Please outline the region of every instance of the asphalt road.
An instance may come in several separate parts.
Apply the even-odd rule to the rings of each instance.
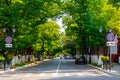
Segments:
[[[0,80],[120,80],[120,75],[112,75],[108,73],[106,73],[97,69],[94,68],[88,65],[76,65],[74,64],[74,60],[70,60],[62,59],[64,60],[57,59],[53,59],[55,60],[45,61],[43,63],[36,66],[23,69],[18,70],[13,72],[3,73],[5,74],[0,75]]]

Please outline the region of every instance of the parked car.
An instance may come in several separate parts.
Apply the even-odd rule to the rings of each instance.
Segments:
[[[75,64],[87,64],[87,62],[84,56],[79,57],[81,58],[76,58],[75,60]]]

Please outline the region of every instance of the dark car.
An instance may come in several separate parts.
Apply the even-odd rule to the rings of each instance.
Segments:
[[[75,59],[75,64],[87,64],[87,62],[84,56],[80,56],[82,57]]]

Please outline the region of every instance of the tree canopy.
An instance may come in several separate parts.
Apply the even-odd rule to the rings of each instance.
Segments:
[[[13,40],[13,45],[14,43],[12,50],[20,52],[18,51],[25,49],[29,49],[33,51],[38,51],[50,53],[55,53],[55,52],[60,50],[61,46],[62,45],[60,41],[62,36],[61,35],[59,29],[59,24],[58,26],[55,19],[62,18],[63,22],[63,28],[66,28],[64,36],[67,36],[63,38],[64,40],[64,48],[70,53],[74,53],[75,49],[81,51],[81,53],[86,53],[87,49],[90,48],[96,48],[100,46],[100,45],[104,45],[105,41],[105,36],[101,35],[100,34],[98,29],[103,27],[103,33],[107,33],[110,27],[111,29],[112,27],[113,33],[120,35],[120,4],[119,6],[120,1],[118,0],[0,0],[0,26],[1,30],[6,26],[7,30],[6,34],[1,31],[0,32],[0,38],[1,43],[0,44],[2,49],[5,49],[4,45],[5,43],[5,35],[9,35],[12,36]],[[12,28],[16,28],[17,30],[15,34],[11,33],[10,34]]]
[[[103,44],[105,45],[105,33],[106,35],[108,31],[109,33],[109,28],[112,28],[113,32],[114,33],[120,35],[119,33],[120,23],[120,9],[119,11],[118,7],[114,6],[114,4],[120,2],[116,0],[115,3],[110,0],[111,1],[103,0],[66,0],[63,4],[63,9],[64,13],[68,13],[67,14],[64,18],[64,24],[68,26],[67,27],[66,32],[68,36],[72,36],[71,37],[75,43],[77,48],[83,52],[81,53],[86,53],[87,50],[85,49],[90,48],[95,48]],[[102,27],[104,31],[103,30],[104,35],[101,35],[99,32],[99,28],[100,28]]]

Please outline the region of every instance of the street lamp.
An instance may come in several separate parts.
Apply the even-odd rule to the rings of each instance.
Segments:
[[[5,34],[7,29],[7,28],[4,27],[2,30]],[[16,32],[16,28],[12,28],[12,32],[15,33]]]
[[[102,26],[100,29],[99,27],[99,31],[101,34],[103,30]],[[112,28],[109,28],[109,32],[112,32]]]
[[[100,29],[99,27],[99,31],[101,34],[103,29],[101,27]]]
[[[112,28],[111,29],[110,27],[109,32],[112,32]]]
[[[12,28],[13,33],[15,33],[16,32],[16,28]]]
[[[2,29],[3,33],[7,32],[6,31],[6,28],[5,27]]]

